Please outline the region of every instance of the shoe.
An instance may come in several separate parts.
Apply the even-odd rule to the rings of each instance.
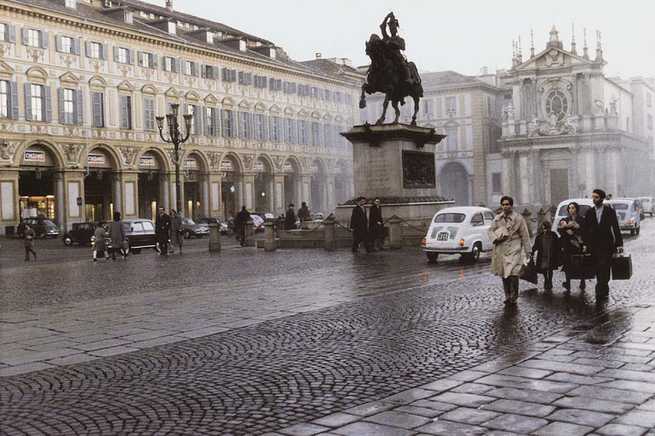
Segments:
[[[93,262],[97,262],[97,259],[95,258],[94,257]]]

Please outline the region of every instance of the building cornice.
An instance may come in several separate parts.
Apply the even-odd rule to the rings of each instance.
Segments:
[[[6,0],[0,0],[0,11],[7,11],[35,18],[43,19],[53,23],[62,24],[100,33],[144,43],[148,43],[181,51],[214,58],[218,60],[232,62],[253,67],[265,68],[285,74],[293,74],[308,79],[331,83],[335,85],[354,88],[360,86],[360,84],[313,72],[308,71],[290,66],[284,66],[261,59],[257,60],[245,58],[223,50],[218,47],[210,48],[186,41],[177,42],[116,24],[101,22],[90,19],[80,19],[50,10],[40,8],[36,6],[29,8],[22,4]]]

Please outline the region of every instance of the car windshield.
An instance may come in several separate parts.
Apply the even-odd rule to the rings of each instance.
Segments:
[[[612,206],[615,210],[627,210],[629,207],[630,206],[626,203],[613,203]]]
[[[148,221],[143,221],[145,222],[142,222],[143,227],[145,231],[154,231],[154,227],[152,223]]]
[[[462,223],[466,219],[466,215],[461,213],[443,213],[437,215],[434,220],[435,223]]]

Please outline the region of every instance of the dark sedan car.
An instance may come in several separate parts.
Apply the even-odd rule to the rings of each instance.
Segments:
[[[24,238],[24,232],[25,224],[29,225],[34,231],[36,238],[57,238],[59,235],[59,230],[57,226],[52,221],[48,219],[38,218],[25,218],[18,227],[17,232],[17,236],[20,238]]]
[[[194,222],[191,218],[182,218],[182,225],[180,230],[186,239],[190,239],[191,237],[195,237],[200,238],[209,235],[209,228],[207,224],[202,224]]]
[[[150,248],[155,249],[157,241],[155,231],[155,227],[152,221],[148,219],[131,219],[122,221],[126,224],[126,235],[128,240],[130,251],[137,253],[143,248]]]
[[[85,223],[78,223],[72,224],[71,230],[67,232],[63,235],[63,243],[67,246],[72,246],[73,244],[86,245],[90,245],[92,241],[97,224],[92,222],[87,222]]]

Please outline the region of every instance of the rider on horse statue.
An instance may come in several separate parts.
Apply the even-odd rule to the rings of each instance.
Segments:
[[[399,105],[405,105],[404,98],[410,96],[414,102],[414,112],[411,123],[416,126],[416,119],[419,108],[419,100],[424,95],[420,77],[414,63],[406,60],[402,52],[406,48],[404,39],[398,35],[399,22],[391,11],[385,18],[380,26],[382,38],[373,33],[366,45],[366,54],[371,58],[371,64],[367,74],[366,82],[362,86],[359,108],[366,108],[366,94],[372,94],[378,92],[384,93],[383,112],[376,124],[384,123],[386,112],[390,101],[394,109],[395,115],[394,123],[398,123],[400,115]]]

